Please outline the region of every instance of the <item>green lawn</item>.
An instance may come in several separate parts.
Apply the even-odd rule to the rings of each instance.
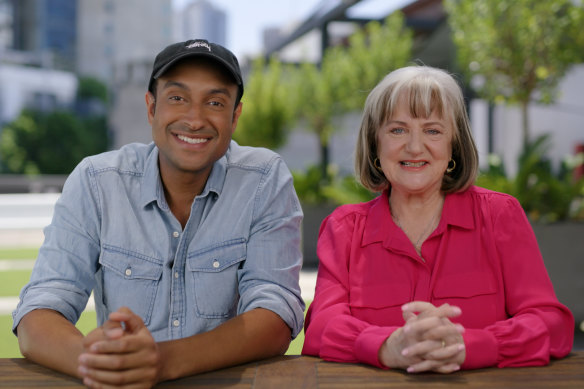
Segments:
[[[5,259],[36,259],[38,252],[38,248],[0,248],[0,260]]]
[[[0,297],[5,297],[18,296],[20,291],[25,284],[30,280],[31,270],[12,270],[10,271],[0,271]]]

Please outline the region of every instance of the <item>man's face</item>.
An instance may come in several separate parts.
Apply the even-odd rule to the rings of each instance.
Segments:
[[[217,64],[203,59],[188,59],[178,63],[157,80],[155,96],[147,91],[146,100],[149,122],[152,127],[153,140],[159,149],[159,161],[162,176],[190,173],[206,180],[214,163],[226,153],[241,111],[241,103],[234,109],[238,89],[233,80],[219,69]]]

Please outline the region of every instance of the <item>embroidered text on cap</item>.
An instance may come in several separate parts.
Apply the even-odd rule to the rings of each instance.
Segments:
[[[185,47],[188,48],[188,49],[198,47],[203,47],[207,49],[209,50],[207,51],[211,51],[211,49],[210,45],[205,42],[201,41],[196,41]]]

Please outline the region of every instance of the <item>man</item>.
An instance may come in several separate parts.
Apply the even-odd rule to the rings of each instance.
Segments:
[[[302,328],[304,304],[300,296],[298,280],[301,264],[299,228],[302,214],[289,171],[279,156],[268,150],[238,146],[231,138],[242,110],[243,83],[237,58],[224,47],[202,40],[193,40],[170,45],[156,56],[145,102],[154,142],[149,145],[134,144],[83,160],[70,176],[57,203],[51,225],[45,229],[45,238],[29,283],[21,292],[21,301],[12,317],[23,356],[41,364],[80,378],[88,387],[128,386],[145,388],[162,381],[281,354]],[[93,289],[99,327],[84,337],[74,326]]]

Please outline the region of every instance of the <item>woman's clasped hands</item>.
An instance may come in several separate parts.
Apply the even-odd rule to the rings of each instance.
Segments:
[[[437,307],[428,302],[414,301],[402,306],[403,317],[405,322],[404,326],[396,330],[387,339],[379,350],[379,361],[387,367],[404,369],[411,373],[430,371],[441,373],[449,373],[459,370],[466,357],[464,340],[462,336],[464,329],[462,325],[453,323],[450,319],[461,315],[461,308],[447,304]]]

